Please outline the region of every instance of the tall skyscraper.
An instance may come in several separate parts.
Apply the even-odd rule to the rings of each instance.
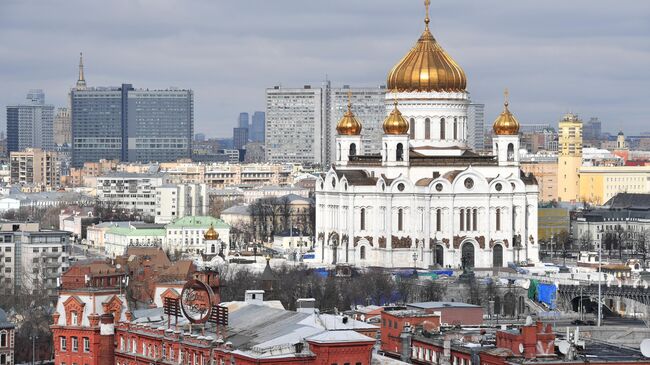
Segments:
[[[304,88],[282,88],[278,86],[266,90],[266,116],[265,139],[267,162],[276,163],[288,162],[293,163],[320,164],[324,161],[323,154],[323,90],[306,85]]]
[[[326,89],[330,102],[329,101],[330,110],[326,124],[328,138],[325,147],[326,164],[328,165],[334,161],[336,157],[335,139],[337,135],[336,130],[336,122],[341,119],[347,110],[348,101],[352,103],[352,111],[363,126],[361,131],[362,145],[363,150],[358,153],[367,154],[378,153],[381,149],[381,139],[383,132],[381,127],[382,123],[385,118],[386,109],[385,105],[386,91],[385,87],[353,88],[345,85],[341,88],[334,88]]]
[[[592,141],[600,139],[602,131],[601,130],[601,123],[598,118],[592,117],[583,127],[583,139],[586,141]]]
[[[248,129],[249,127],[249,114],[246,112],[242,112],[239,114],[238,123],[238,128],[244,128]]]
[[[265,112],[257,111],[253,113],[251,125],[249,132],[249,137],[251,141],[264,143],[265,139]]]
[[[559,123],[558,152],[558,200],[569,202],[574,202],[578,201],[580,197],[579,184],[579,170],[582,164],[582,122],[577,115],[569,113],[565,115]]]
[[[484,122],[484,104],[471,103],[468,105],[467,126],[468,130],[467,143],[470,148],[475,151],[482,151],[486,148],[484,144],[485,139]]]
[[[249,137],[248,136],[249,132],[248,128],[233,128],[233,145],[235,149],[239,149],[240,150],[244,148],[244,147],[248,142]]]
[[[57,145],[71,144],[71,123],[70,110],[66,107],[61,108],[57,108],[53,123],[54,143]]]
[[[193,92],[189,90],[147,90],[135,89],[129,84],[124,84],[118,88],[95,88],[75,89],[71,90],[72,118],[72,165],[78,167],[87,161],[97,161],[101,159],[117,159],[123,161],[172,161],[182,158],[190,158],[193,133]]]
[[[7,146],[8,152],[20,151],[26,148],[40,148],[44,150],[52,150],[54,146],[53,135],[54,105],[45,105],[45,98],[42,90],[30,90],[27,96],[28,103],[24,104],[7,106]]]

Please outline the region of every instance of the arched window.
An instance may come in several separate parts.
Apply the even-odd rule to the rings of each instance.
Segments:
[[[398,209],[398,230],[401,231],[403,230],[403,209]]]
[[[454,118],[453,129],[453,139],[456,140],[458,139],[458,125],[457,120],[458,119]]]
[[[8,347],[7,340],[7,333],[8,332],[4,331],[0,333],[0,348],[7,347]]]
[[[425,121],[425,139],[430,139],[431,137],[430,133],[431,131],[431,122],[429,118],[426,118]]]
[[[502,209],[498,208],[496,210],[496,231],[500,231],[501,229],[501,210]]]
[[[445,120],[443,117],[440,121],[440,139],[443,140],[445,139]]]
[[[214,244],[211,244],[211,252],[214,253],[216,252],[216,248]]]
[[[502,246],[498,244],[493,247],[493,267],[502,267],[503,265],[503,248]]]
[[[337,160],[341,161],[341,145],[339,142],[337,145]]]
[[[469,232],[472,228],[471,223],[471,209],[466,209],[466,227]]]
[[[472,220],[472,229],[473,231],[477,231],[477,210],[475,207],[472,212],[473,213]]]
[[[474,245],[470,242],[466,242],[462,245],[461,250],[461,254],[463,266],[467,268],[471,268],[475,267],[475,250]]]
[[[436,231],[439,232],[441,231],[442,210],[441,209],[437,209],[436,212]]]
[[[350,145],[349,152],[349,156],[355,156],[357,154],[356,149],[356,145],[357,144],[353,143]]]
[[[460,227],[460,231],[464,231],[464,220],[465,218],[464,209],[460,209],[460,218],[459,223]]]
[[[365,246],[361,246],[360,249],[360,258],[361,260],[365,260],[366,258],[366,250]]]
[[[385,162],[387,160],[388,148],[387,144],[385,142],[384,147],[384,155],[383,157]]]
[[[507,149],[507,160],[510,161],[514,161],[514,147],[512,143],[509,143]]]
[[[435,250],[435,263],[439,265],[440,267],[444,267],[444,247],[441,245],[436,245]]]
[[[403,145],[400,143],[398,143],[396,147],[396,161],[403,161]]]
[[[415,119],[413,118],[412,117],[409,121],[409,129],[410,139],[415,139]]]
[[[365,208],[361,208],[360,213],[360,228],[361,230],[365,230],[366,229],[365,226]]]

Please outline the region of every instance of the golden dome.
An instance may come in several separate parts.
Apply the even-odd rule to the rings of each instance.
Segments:
[[[440,91],[464,91],[466,87],[466,77],[463,70],[441,47],[429,31],[429,21],[428,12],[429,0],[425,0],[427,15],[425,19],[425,30],[415,45],[392,69],[388,75],[387,84],[388,89],[403,92],[417,91],[421,92]]]
[[[506,89],[505,94],[506,99],[504,103],[504,110],[495,121],[493,125],[493,130],[496,135],[517,135],[519,132],[519,123],[514,116],[509,110],[508,107],[509,103],[507,98],[508,96],[508,92]]]
[[[336,127],[337,133],[340,135],[360,135],[362,128],[361,123],[357,120],[355,116],[351,110],[351,103],[349,99],[348,104],[348,108],[346,112],[342,118],[341,118]],[[349,98],[351,97],[349,92],[348,97]]]
[[[219,238],[219,234],[218,233],[214,228],[212,224],[211,224],[210,228],[204,233],[204,240],[216,240]]]
[[[394,108],[384,121],[383,124],[383,129],[385,134],[394,135],[400,135],[407,134],[409,129],[409,124],[403,116],[397,107],[397,100],[394,103]]]

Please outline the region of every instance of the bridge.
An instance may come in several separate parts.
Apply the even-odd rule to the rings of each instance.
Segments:
[[[601,286],[601,296],[603,300],[603,311],[606,316],[610,312],[616,312],[622,314],[642,315],[643,319],[647,321],[650,313],[650,288],[646,285],[639,286],[635,285],[608,285],[604,282]],[[564,310],[569,310],[578,311],[582,302],[582,309],[589,312],[596,311],[598,294],[598,284],[590,283],[589,284],[567,285],[560,285],[558,289],[557,305]]]

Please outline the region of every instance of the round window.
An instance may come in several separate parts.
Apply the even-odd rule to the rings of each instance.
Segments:
[[[501,183],[497,183],[495,186],[496,191],[500,191],[502,190],[502,186]]]
[[[398,184],[397,188],[400,192],[404,190],[405,188],[404,184],[403,183],[399,183],[401,184]]]
[[[438,191],[439,192],[443,190],[443,185],[440,183],[438,183],[438,185],[437,183],[435,187],[436,191]]]
[[[464,186],[468,189],[472,189],[474,185],[474,183],[473,179],[469,178],[466,178],[464,181]]]

